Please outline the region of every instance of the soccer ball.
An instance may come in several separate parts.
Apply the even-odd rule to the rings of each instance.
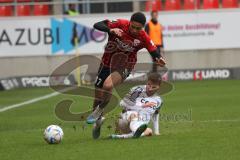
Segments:
[[[47,143],[52,144],[56,144],[60,143],[63,138],[64,133],[63,132],[63,131],[59,126],[55,125],[51,125],[47,127],[44,132],[44,138]]]

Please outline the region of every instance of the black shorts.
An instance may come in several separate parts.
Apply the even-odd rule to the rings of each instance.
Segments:
[[[107,66],[105,66],[102,64],[101,64],[98,71],[98,76],[96,77],[95,86],[95,87],[102,88],[105,81],[110,74],[116,71],[122,76],[122,79],[123,81],[130,75],[131,71],[130,69],[115,69],[111,70],[111,68]]]

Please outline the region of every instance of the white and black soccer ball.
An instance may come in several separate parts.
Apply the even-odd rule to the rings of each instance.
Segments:
[[[62,128],[56,125],[51,125],[47,127],[44,132],[44,138],[47,143],[52,144],[57,144],[61,142],[63,138],[64,134],[62,129],[60,129]]]

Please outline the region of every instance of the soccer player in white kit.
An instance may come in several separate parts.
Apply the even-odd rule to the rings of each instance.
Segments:
[[[148,80],[146,85],[142,85],[133,87],[127,95],[121,100],[120,105],[123,109],[123,112],[117,123],[117,130],[120,131],[120,134],[113,134],[109,137],[114,139],[123,138],[138,138],[142,136],[152,136],[152,129],[146,127],[152,120],[153,124],[154,135],[159,135],[159,111],[163,103],[161,98],[156,92],[160,89],[161,81],[161,76],[156,73],[152,73],[148,76]]]

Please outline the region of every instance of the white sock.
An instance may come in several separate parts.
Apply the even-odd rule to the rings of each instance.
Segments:
[[[98,105],[94,111],[93,110],[92,114],[94,118],[98,118],[102,115],[103,111],[104,110],[100,108],[99,105]]]
[[[117,138],[123,139],[132,138],[133,137],[133,133],[130,133],[128,134],[116,135]]]

